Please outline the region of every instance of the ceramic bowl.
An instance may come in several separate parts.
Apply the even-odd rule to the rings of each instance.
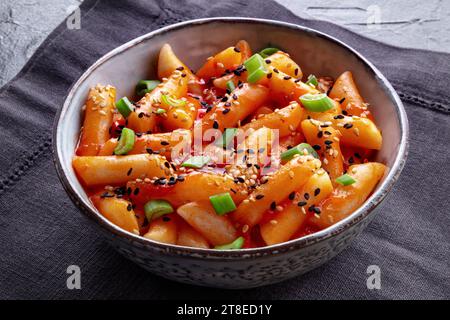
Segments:
[[[195,285],[228,288],[248,288],[270,284],[300,275],[325,263],[351,244],[374,217],[376,209],[398,178],[406,159],[408,142],[408,127],[406,114],[398,95],[380,71],[351,47],[328,35],[302,26],[275,21],[244,18],[214,18],[183,22],[160,29],[130,41],[106,54],[91,66],[71,88],[55,122],[53,143],[55,164],[61,181],[69,196],[78,208],[98,226],[112,246],[126,257],[152,273],[174,280]],[[104,218],[91,203],[78,180],[71,165],[80,130],[81,118],[81,107],[85,102],[89,88],[99,83],[115,85],[118,97],[132,94],[137,80],[156,78],[156,63],[159,50],[164,43],[170,43],[175,51],[187,65],[195,70],[211,54],[234,44],[241,39],[246,39],[254,50],[272,45],[287,51],[302,68],[306,75],[311,73],[336,77],[344,71],[351,70],[356,79],[361,92],[367,101],[385,138],[382,149],[377,153],[376,160],[386,164],[389,170],[367,201],[350,216],[329,228],[302,238],[262,248],[225,251],[192,248],[158,243],[125,231],[117,227]]]

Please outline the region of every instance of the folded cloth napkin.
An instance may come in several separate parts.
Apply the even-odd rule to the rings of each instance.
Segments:
[[[303,20],[274,2],[265,0],[233,0],[214,2],[205,0],[99,1],[85,0],[81,7],[81,29],[69,30],[64,21],[43,43],[17,77],[1,89],[0,94],[0,209],[0,298],[78,299],[101,298],[165,299],[169,298],[310,299],[357,298],[363,299],[406,298],[450,298],[450,234],[449,169],[450,141],[450,54],[396,48],[367,39],[327,22]],[[70,86],[96,59],[121,44],[160,27],[185,20],[213,16],[244,16],[274,19],[308,26],[332,35],[351,45],[375,64],[395,86],[406,107],[410,123],[410,149],[407,164],[398,182],[384,203],[383,210],[350,248],[325,265],[303,276],[278,284],[250,290],[232,291],[204,288],[197,289],[152,275],[121,256],[106,244],[91,223],[81,215],[66,195],[55,173],[51,152],[51,134],[54,115],[62,105]],[[82,271],[81,290],[68,290],[66,286],[68,265],[78,265]],[[366,285],[367,267],[375,264],[381,269],[381,290],[369,290]]]

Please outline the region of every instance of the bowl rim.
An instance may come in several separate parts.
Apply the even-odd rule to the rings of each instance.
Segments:
[[[101,57],[86,70],[70,88],[63,105],[57,112],[53,125],[52,146],[53,159],[58,176],[64,188],[73,202],[85,215],[94,220],[104,231],[109,232],[114,236],[133,242],[137,242],[148,250],[153,250],[160,254],[183,256],[202,259],[211,258],[217,260],[246,259],[292,251],[308,247],[331,238],[347,230],[363,221],[382,201],[389,192],[397,180],[405,164],[408,152],[409,142],[409,129],[407,116],[400,98],[390,83],[378,69],[359,52],[335,37],[311,28],[291,23],[267,19],[240,17],[212,17],[185,21],[160,28],[131,40],[110,51]],[[114,56],[120,54],[142,42],[147,41],[159,35],[192,26],[206,25],[212,23],[233,23],[266,24],[289,29],[295,31],[305,32],[325,39],[346,49],[368,68],[394,105],[398,118],[400,133],[400,144],[394,163],[385,179],[374,193],[367,199],[363,205],[346,218],[327,228],[312,234],[303,237],[278,244],[262,247],[226,251],[213,249],[204,249],[161,243],[145,238],[124,230],[110,222],[96,210],[91,209],[89,199],[85,199],[72,185],[61,162],[62,149],[58,147],[58,133],[62,131],[61,124],[75,94],[79,87],[90,74],[101,65]]]

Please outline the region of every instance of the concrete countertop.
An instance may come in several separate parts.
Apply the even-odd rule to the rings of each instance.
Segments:
[[[377,0],[342,1],[338,0],[275,0],[299,16],[305,18],[327,20],[350,29],[365,36],[399,46],[439,51],[450,52],[450,1],[436,0],[428,0],[425,5],[423,1],[415,0],[410,1],[404,0],[395,1]],[[16,75],[52,30],[60,23],[80,4],[83,0],[1,0],[0,7],[0,87]]]

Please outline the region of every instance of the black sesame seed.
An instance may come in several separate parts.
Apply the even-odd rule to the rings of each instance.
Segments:
[[[355,151],[354,155],[356,158],[361,159],[362,158],[360,154],[356,152]]]
[[[141,118],[144,116],[144,113],[142,112],[138,114],[138,117]]]
[[[213,128],[216,129],[220,128],[219,127],[219,125],[217,121],[215,119],[213,123]]]
[[[160,144],[164,146],[166,146],[170,144],[168,141],[161,141]]]
[[[343,127],[346,129],[349,129],[353,127],[353,124],[349,123],[345,123]]]
[[[132,211],[133,208],[131,203],[127,205],[127,211]]]
[[[323,142],[327,145],[330,145],[334,142],[330,140],[326,140]]]
[[[270,59],[266,59],[265,62],[266,64],[270,64],[271,62],[271,60]]]
[[[321,131],[319,131],[317,135],[318,138],[322,138],[323,136],[323,132]]]
[[[172,218],[165,216],[161,219],[165,222],[168,222],[172,220],[170,219]]]
[[[299,70],[297,67],[294,71],[295,76],[297,76],[299,71]]]
[[[170,163],[166,161],[165,163],[164,161],[164,166],[169,169],[170,169]]]
[[[130,176],[132,172],[133,168],[130,168],[127,172],[127,176]]]
[[[184,176],[181,176],[181,175],[177,177],[177,180],[181,182],[183,182],[185,180]]]
[[[277,209],[276,208],[276,203],[274,200],[270,205],[270,209],[273,210]]]
[[[321,146],[316,144],[317,145],[313,145],[312,148],[317,151],[321,149]]]
[[[139,188],[136,188],[133,193],[134,195],[138,195],[140,190]]]
[[[258,194],[260,195],[256,195],[255,199],[258,200],[262,199],[263,197],[264,199],[264,195]]]
[[[305,192],[304,197],[306,200],[309,200],[310,196],[307,192],[306,194]]]
[[[276,68],[275,68],[272,70],[276,73],[279,73],[279,70]]]
[[[316,188],[314,192],[314,196],[315,196],[319,195],[321,190],[319,189],[321,188]]]
[[[306,205],[308,203],[305,201],[300,201],[300,203],[299,201],[297,205],[300,207],[302,207]]]
[[[242,51],[238,48],[236,47],[232,48],[234,49],[234,51],[239,53],[240,52]]]
[[[232,109],[224,109],[222,113],[225,114],[229,113],[231,110]]]
[[[337,115],[333,117],[335,118],[333,119],[342,119],[346,118],[342,115]]]
[[[314,207],[313,210],[316,214],[320,214],[321,212],[320,208],[316,207]]]
[[[345,98],[340,99],[339,103],[342,104],[345,100],[347,98],[343,97]]]
[[[295,196],[295,192],[291,192],[288,197],[289,199],[290,200],[294,200]]]
[[[245,179],[241,177],[237,177],[238,182],[243,183],[245,182]]]
[[[179,67],[175,69],[179,71],[185,70],[184,69],[184,67],[182,66]]]
[[[272,77],[272,73],[268,73],[267,76],[268,80],[269,79]]]
[[[285,80],[290,80],[291,78],[291,76],[287,76],[289,75],[285,76],[282,78]]]

